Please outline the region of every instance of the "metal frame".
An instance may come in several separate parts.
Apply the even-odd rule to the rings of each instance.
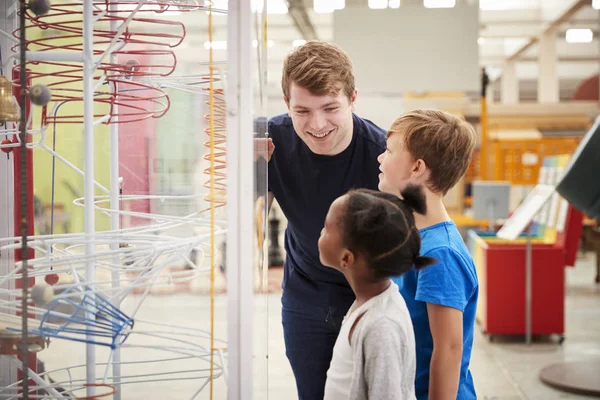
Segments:
[[[253,266],[254,255],[253,246],[253,230],[254,179],[253,154],[254,150],[252,108],[253,103],[252,86],[252,37],[250,0],[230,0],[228,10],[228,75],[226,92],[227,108],[227,155],[228,175],[227,180],[228,200],[227,211],[228,219],[227,242],[228,351],[229,355],[228,376],[228,400],[252,400],[253,392]]]

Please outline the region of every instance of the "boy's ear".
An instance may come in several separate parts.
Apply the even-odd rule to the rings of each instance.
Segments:
[[[424,177],[427,171],[427,166],[424,161],[425,160],[419,159],[414,163],[412,173],[413,177],[418,178]]]
[[[344,249],[343,251],[341,260],[340,265],[342,269],[349,268],[354,264],[355,260],[354,254],[349,250],[348,249]]]

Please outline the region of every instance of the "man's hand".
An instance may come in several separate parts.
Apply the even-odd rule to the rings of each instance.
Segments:
[[[272,155],[275,147],[271,138],[254,138],[254,160],[256,161],[260,157],[264,158],[268,163]]]

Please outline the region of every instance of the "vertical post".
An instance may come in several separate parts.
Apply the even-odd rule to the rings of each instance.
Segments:
[[[93,11],[92,0],[84,0],[83,7],[83,75],[84,125],[84,219],[85,243],[85,278],[89,286],[85,289],[92,305],[96,302],[91,290],[95,284],[95,266],[92,258],[94,251],[95,218],[94,205],[94,120],[93,77],[94,73],[93,46]],[[86,341],[86,383],[96,383],[96,361],[95,346],[90,342],[94,339],[89,327],[87,327]],[[94,312],[88,308],[86,312],[86,318],[91,321],[95,320]],[[96,391],[94,386],[87,386],[87,396],[94,396]]]
[[[228,131],[227,150],[228,175],[227,180],[227,207],[228,223],[227,238],[228,326],[229,371],[228,400],[251,400],[253,392],[253,356],[253,267],[252,262],[254,258],[253,243],[253,202],[254,194],[252,94],[252,72],[251,17],[250,2],[242,0],[230,0],[228,20],[228,64],[227,97],[227,127]]]
[[[19,193],[15,185],[19,186],[19,180],[14,178],[14,174],[17,174],[18,167],[17,162],[18,149],[14,147],[10,159],[5,156],[0,159],[0,187],[4,188],[0,197],[0,209],[4,211],[0,217],[0,237],[13,237],[18,235],[19,219],[17,213],[19,201],[15,196]],[[12,0],[0,0],[0,29],[6,32],[11,32],[18,28],[17,14],[15,9],[16,3]],[[0,387],[5,387],[19,379],[17,367],[6,357],[0,357]],[[15,265],[15,251],[0,251],[0,275],[7,275],[14,271]],[[0,34],[0,48],[6,49],[15,44],[4,36]],[[14,291],[16,280],[10,280],[0,285],[1,289]],[[0,299],[14,302],[15,297],[7,295],[0,295]],[[6,68],[0,70],[0,74],[10,78],[10,70]],[[0,132],[9,129],[9,124],[0,125]],[[17,87],[13,84],[13,93],[18,99]],[[6,308],[0,308],[4,312],[11,312]],[[14,72],[11,79],[15,79]]]
[[[21,236],[27,243],[27,237],[34,234],[34,226],[30,223],[23,225],[21,216],[24,208],[26,209],[27,221],[34,221],[33,170],[33,149],[26,149],[26,160],[23,161],[22,153],[15,148],[13,162],[14,171],[13,180],[13,217],[14,236]],[[37,372],[37,360],[36,353],[29,352],[28,363],[30,371]],[[26,96],[25,101],[25,109],[21,111],[23,118],[23,113],[28,116],[31,111],[31,100]],[[23,260],[23,249],[17,249],[14,253],[14,261],[18,262]],[[20,98],[21,92],[21,84],[13,86],[13,94],[16,98]],[[26,246],[26,259],[32,259],[36,256],[33,249]],[[12,75],[13,81],[20,81],[21,74],[20,70],[14,69]],[[31,87],[31,77],[26,73],[26,82],[23,88]],[[35,278],[29,277],[27,269],[27,285],[35,285]],[[16,280],[14,288],[18,289],[22,289],[22,280]],[[23,380],[22,371],[16,371],[17,379]],[[26,196],[23,196],[22,184],[26,181]],[[31,144],[31,137],[25,134],[26,141]],[[24,236],[22,230],[26,227],[27,231],[27,236]],[[32,125],[28,125],[25,129],[29,129]],[[24,315],[24,312],[17,315]],[[30,380],[29,385],[33,382]],[[22,137],[20,133],[18,137]]]
[[[526,247],[526,264],[525,295],[526,313],[525,311],[526,318],[525,322],[526,344],[531,346],[532,342],[532,310],[531,306],[532,300],[532,245],[531,238],[533,227],[533,219],[527,228]]]
[[[557,34],[556,29],[551,29],[542,34],[540,38],[539,49],[539,63],[538,86],[538,103],[559,103],[559,82],[557,72],[557,61],[556,36]]]
[[[111,214],[111,230],[115,233],[120,230],[120,214],[115,212],[119,210],[119,196],[122,194],[119,179],[119,138],[118,121],[110,123],[110,204],[113,211]],[[113,400],[121,400],[121,395],[120,378],[121,374],[120,361],[120,348],[118,347],[113,351],[112,362],[112,372],[113,378],[112,383],[118,389],[113,396]],[[119,302],[120,296],[117,295],[117,290],[120,286],[120,274],[118,270],[114,269],[111,273],[113,293],[113,304],[116,308],[120,306]],[[116,32],[118,28],[117,20],[111,19],[110,24],[110,28],[111,32]],[[118,85],[115,81],[110,87],[111,93],[118,96]],[[117,2],[111,2],[109,6],[109,12],[117,12]],[[117,55],[111,53],[110,58],[110,62],[114,65],[119,61]],[[111,249],[116,252],[119,248],[119,243],[112,242]],[[113,113],[118,114],[118,101],[113,104]],[[119,255],[114,255],[113,260],[114,265],[119,263]]]
[[[519,86],[516,69],[516,61],[507,61],[504,67],[501,82],[501,104],[515,104],[519,103]]]
[[[19,25],[20,51],[19,102],[21,111],[19,124],[20,130],[20,196],[19,203],[22,248],[21,249],[22,272],[21,287],[22,291],[21,298],[22,341],[21,345],[22,379],[22,387],[23,399],[29,399],[29,384],[28,315],[28,259],[29,257],[28,244],[27,197],[28,176],[27,163],[27,81],[26,56],[26,5],[25,0],[20,0]]]
[[[480,123],[481,131],[480,143],[479,162],[479,175],[480,179],[487,180],[488,154],[488,109],[486,97],[487,88],[489,81],[485,68],[482,68],[481,85],[481,101],[480,99],[481,107]]]
[[[494,232],[495,228],[495,218],[494,214],[495,208],[495,201],[493,200],[489,200],[488,203],[488,208],[489,228],[490,232]]]

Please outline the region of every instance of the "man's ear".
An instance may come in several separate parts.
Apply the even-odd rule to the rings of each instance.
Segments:
[[[355,258],[353,252],[347,249],[344,249],[342,255],[341,261],[340,264],[341,268],[348,268],[352,267],[355,261]]]
[[[351,109],[353,113],[355,110],[356,101],[357,97],[357,89],[355,89],[352,96],[351,101]]]
[[[286,98],[284,94],[283,99],[285,104],[288,109],[289,112],[289,102],[287,98]]]

